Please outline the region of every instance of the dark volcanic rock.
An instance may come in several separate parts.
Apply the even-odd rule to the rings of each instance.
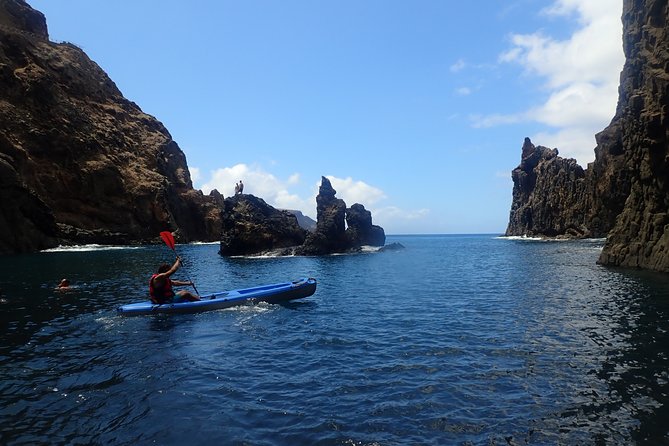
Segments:
[[[308,234],[304,244],[298,251],[299,254],[306,255],[321,255],[347,251],[351,246],[347,237],[345,224],[346,206],[344,201],[335,197],[336,193],[327,177],[322,177],[322,182],[319,188],[319,193],[316,198],[317,206],[317,223],[316,230]]]
[[[535,147],[528,137],[524,140],[521,164],[511,173],[514,184],[512,206],[506,235],[520,235],[554,237],[560,236],[583,237],[593,235],[587,224],[588,209],[587,208],[585,172],[573,159],[565,159],[558,156],[558,150],[541,146]]]
[[[226,256],[270,253],[274,255],[321,255],[357,251],[363,245],[382,246],[385,242],[385,234],[383,228],[372,224],[371,214],[361,204],[354,204],[348,211],[343,200],[336,198],[336,192],[327,178],[323,177],[317,198],[317,221],[315,230],[309,232],[299,226],[295,211],[278,210],[268,205],[262,200],[251,195],[238,195],[225,199],[224,205],[222,234],[220,254]],[[348,230],[345,221],[349,224]]]
[[[553,162],[549,152],[523,147],[523,163],[514,172],[514,194],[508,235],[546,235],[607,236],[607,241],[599,260],[601,264],[638,267],[669,272],[669,7],[666,0],[623,0],[623,44],[626,60],[622,74],[616,113],[610,125],[596,136],[595,160],[582,176],[575,165]]]
[[[372,246],[381,246],[385,245],[385,231],[379,226],[372,224],[372,219],[371,212],[367,211],[363,205],[356,203],[346,210],[346,222],[348,226],[346,231],[349,242],[353,246],[359,246],[363,245]]]
[[[36,249],[43,249],[53,246],[56,242],[58,229],[52,213],[45,203],[29,190],[27,185],[22,181],[12,162],[12,158],[7,156],[2,146],[4,140],[0,133],[0,201],[2,205],[0,209],[0,252],[30,251]]]
[[[303,214],[300,210],[286,210],[295,215],[298,221],[298,224],[304,229],[308,231],[315,231],[317,222],[308,216]]]
[[[48,32],[45,18],[42,13],[31,8],[25,1],[19,0],[2,0],[0,7],[0,27],[10,29],[14,32],[20,32],[33,35],[44,39],[48,39]]]
[[[348,209],[344,201],[335,197],[336,193],[327,177],[323,177],[317,198],[317,225],[315,231],[308,234],[303,246],[295,252],[302,255],[321,255],[355,251],[360,249],[362,245],[381,246],[385,245],[385,231],[379,226],[373,225],[371,214],[360,204],[355,204]]]
[[[615,196],[613,209],[618,214],[599,260],[601,264],[639,267],[669,272],[669,7],[666,0],[623,0],[623,44],[626,60],[622,75],[616,114],[611,124],[599,136],[595,165],[598,170],[596,181],[602,196],[613,187],[622,191]]]
[[[307,231],[300,227],[294,214],[284,210],[278,210],[267,204],[261,199],[249,194],[239,194],[224,200],[220,254],[225,256],[257,254],[267,252],[279,252],[279,254],[288,254],[290,248],[302,245],[305,239]]]
[[[0,253],[36,250],[62,243],[138,243],[155,241],[161,230],[177,231],[182,241],[198,240],[209,241],[218,240],[220,233],[220,197],[206,196],[193,189],[184,154],[161,123],[124,97],[109,77],[77,47],[67,43],[57,44],[49,41],[44,16],[20,0],[3,0],[0,4],[0,165],[3,175],[1,197],[6,204],[2,211],[3,232],[0,236]]]

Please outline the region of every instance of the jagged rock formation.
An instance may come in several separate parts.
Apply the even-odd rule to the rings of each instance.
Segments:
[[[1,0],[0,9],[0,198],[4,204],[0,212],[0,253],[38,250],[62,243],[138,243],[155,241],[159,232],[168,229],[177,232],[182,241],[196,240],[211,241],[219,239],[221,195],[215,192],[208,197],[193,189],[184,154],[161,123],[124,97],[110,78],[80,49],[70,44],[49,42],[45,17],[22,0]]]
[[[319,193],[316,198],[317,206],[317,223],[316,230],[308,235],[304,245],[299,251],[300,254],[307,255],[320,255],[338,252],[343,252],[347,250],[349,246],[348,240],[345,233],[346,229],[345,225],[346,205],[342,199],[336,198],[336,192],[329,181],[326,177],[322,177],[321,185],[319,188]]]
[[[514,172],[514,195],[508,235],[544,235],[607,236],[607,241],[599,260],[601,264],[639,267],[669,272],[669,7],[666,0],[623,0],[623,44],[626,60],[622,74],[616,113],[610,125],[596,136],[595,161],[589,165],[584,177],[573,175],[574,181],[567,181],[577,169],[570,165],[550,166],[551,155],[542,152],[538,164],[526,159],[525,148],[521,165]],[[584,215],[581,228],[570,234],[571,221],[579,224],[578,211]],[[567,193],[574,195],[569,197],[547,186],[553,182]],[[565,161],[552,161],[556,165]]]
[[[385,233],[381,227],[372,225],[371,215],[361,204],[355,204],[348,210],[343,200],[336,198],[336,192],[327,178],[323,176],[317,199],[317,226],[314,232],[309,233],[303,245],[296,252],[302,255],[320,255],[358,250],[362,245],[381,246],[385,243]],[[345,221],[350,224],[347,230]]]
[[[286,210],[295,215],[298,221],[298,224],[304,229],[308,231],[314,231],[316,228],[316,221],[308,216],[303,214],[300,210]]]
[[[250,194],[239,194],[224,200],[220,249],[219,253],[224,256],[257,254],[269,252],[277,254],[290,254],[293,247],[302,245],[306,237],[307,231],[300,227],[294,214],[288,211],[275,209],[263,200]]]
[[[522,149],[521,164],[511,173],[514,184],[512,206],[506,235],[517,235],[558,237],[562,236],[585,237],[594,235],[588,226],[589,210],[586,189],[585,171],[572,159],[565,159],[558,156],[558,150],[535,145],[526,137]]]
[[[336,192],[327,178],[323,177],[317,198],[317,221],[315,230],[307,231],[300,226],[294,211],[278,210],[267,204],[263,200],[252,195],[237,195],[224,200],[222,219],[222,234],[219,254],[226,256],[259,254],[282,255],[324,255],[334,253],[353,252],[359,250],[362,245],[381,246],[385,245],[385,234],[383,228],[372,224],[371,213],[358,203],[347,209],[344,201],[335,197]]]
[[[346,231],[349,242],[354,246],[360,246],[364,245],[371,246],[385,246],[385,231],[379,226],[372,224],[372,219],[371,212],[365,209],[363,205],[357,203],[346,209],[346,222],[348,227]]]

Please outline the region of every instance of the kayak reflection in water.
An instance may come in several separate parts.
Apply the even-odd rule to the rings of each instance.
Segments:
[[[179,256],[171,267],[166,263],[161,264],[158,269],[157,273],[152,275],[149,284],[149,293],[152,302],[157,304],[183,302],[184,301],[196,301],[200,300],[199,296],[184,290],[175,292],[172,286],[193,286],[192,282],[179,281],[170,279],[170,276],[176,272],[181,265],[181,260]]]

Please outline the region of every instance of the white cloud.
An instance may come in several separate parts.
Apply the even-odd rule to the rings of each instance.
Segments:
[[[359,203],[368,208],[387,197],[382,190],[369,185],[362,181],[355,181],[350,177],[343,179],[332,176],[327,176],[336,192],[336,197],[344,200],[349,208],[352,204]]]
[[[282,180],[256,166],[251,166],[244,164],[238,164],[231,167],[223,167],[210,172],[210,179],[198,187],[207,195],[212,189],[216,189],[226,197],[234,194],[234,186],[240,179],[245,183],[244,192],[257,196],[276,208],[298,210],[315,219],[316,215],[316,197],[320,184],[320,180],[313,184],[312,188],[302,196],[290,190],[299,187],[301,175],[297,173],[290,175],[287,180]],[[372,215],[373,222],[389,232],[407,222],[425,219],[429,213],[428,209],[406,210],[396,207],[383,204],[388,198],[383,190],[351,177],[343,178],[327,176],[336,192],[337,198],[343,199],[348,207],[356,203],[362,204]],[[201,178],[201,169],[194,167],[190,167],[191,173],[196,172],[197,178]]]
[[[194,184],[198,183],[201,177],[200,175],[201,175],[200,169],[199,169],[195,167],[190,167],[189,169],[191,180]]]
[[[543,10],[542,13],[549,15],[564,16],[573,13],[577,13],[582,23],[587,23],[587,22],[597,18],[609,15],[612,4],[611,0],[595,1],[571,0],[556,0],[553,4]],[[613,4],[613,6],[621,6],[620,2],[617,4]],[[617,16],[620,17],[621,13]]]
[[[540,122],[554,129],[532,136],[535,143],[558,148],[563,156],[576,158],[583,166],[594,159],[594,135],[608,125],[615,112],[619,79],[624,60],[622,49],[622,0],[557,0],[542,12],[549,16],[563,16],[574,15],[580,27],[566,40],[557,40],[540,32],[532,34],[519,34],[511,36],[513,47],[499,56],[499,62],[520,64],[529,75],[538,76],[543,79],[547,90],[547,98],[544,103],[533,107],[530,111],[509,115],[478,116],[473,118],[473,126],[480,127],[529,121]]]
[[[460,59],[450,66],[450,71],[453,72],[458,72],[465,68],[466,66],[466,64],[463,59]]]
[[[528,120],[529,118],[527,113],[520,113],[516,114],[506,114],[478,115],[470,115],[469,117],[471,124],[474,128],[487,128],[500,125],[506,125],[520,123]]]
[[[272,174],[265,171],[261,168],[244,164],[238,164],[231,167],[223,167],[210,172],[210,179],[199,187],[207,195],[212,189],[216,189],[226,197],[234,194],[235,184],[242,179],[244,186],[244,193],[252,194],[262,199],[272,206],[283,209],[293,209],[300,210],[305,214],[315,217],[315,198],[311,200],[301,198],[297,194],[289,192],[288,187],[297,185],[300,180],[300,174],[293,174],[285,181],[280,180]]]
[[[549,146],[541,141],[550,141],[557,142],[557,144],[551,144],[550,148],[558,148],[560,156],[564,158],[573,158],[577,160],[582,167],[586,167],[586,164],[594,160],[594,149],[596,145],[595,134],[590,129],[575,127],[564,128],[555,132],[540,132],[530,136],[532,141],[539,145]],[[565,150],[562,148],[573,148],[569,150]]]
[[[386,232],[395,233],[407,223],[423,220],[426,220],[430,212],[430,209],[413,209],[409,210],[382,204],[388,198],[383,191],[362,181],[356,181],[349,177],[344,179],[331,176],[327,176],[336,192],[337,197],[343,199],[348,207],[356,203],[362,204],[367,210],[371,212],[373,224],[383,227]]]
[[[462,96],[467,96],[471,94],[472,92],[472,90],[468,87],[460,87],[455,90],[456,94]]]

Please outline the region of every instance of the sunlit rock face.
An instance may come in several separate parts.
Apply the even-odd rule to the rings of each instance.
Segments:
[[[506,236],[517,235],[551,237],[584,237],[591,236],[592,232],[588,226],[585,171],[572,159],[565,159],[558,156],[558,150],[532,144],[529,138],[526,138],[522,148],[521,163],[511,174],[514,184],[512,206]]]
[[[0,253],[30,251],[54,246],[58,244],[99,243],[142,243],[156,241],[161,230],[175,231],[181,241],[199,240],[214,241],[220,238],[220,195],[216,191],[207,197],[193,189],[184,154],[161,123],[124,97],[107,74],[80,49],[71,44],[49,42],[45,17],[22,0],[3,0],[0,4],[0,185],[0,197],[5,204],[0,211]]]
[[[239,194],[224,200],[220,249],[219,254],[226,256],[232,256],[256,254],[272,254],[277,255],[292,254],[295,247],[303,244],[307,231],[300,226],[296,216],[290,211],[276,209],[257,197],[247,194]]]
[[[521,165],[513,171],[514,189],[512,207],[507,235],[524,235],[588,237],[607,236],[607,241],[599,260],[601,264],[644,268],[669,272],[669,9],[666,0],[623,0],[623,44],[626,60],[621,76],[617,109],[610,125],[596,136],[595,160],[584,172],[571,160],[561,160],[556,151],[534,146],[526,139],[523,149]]]

